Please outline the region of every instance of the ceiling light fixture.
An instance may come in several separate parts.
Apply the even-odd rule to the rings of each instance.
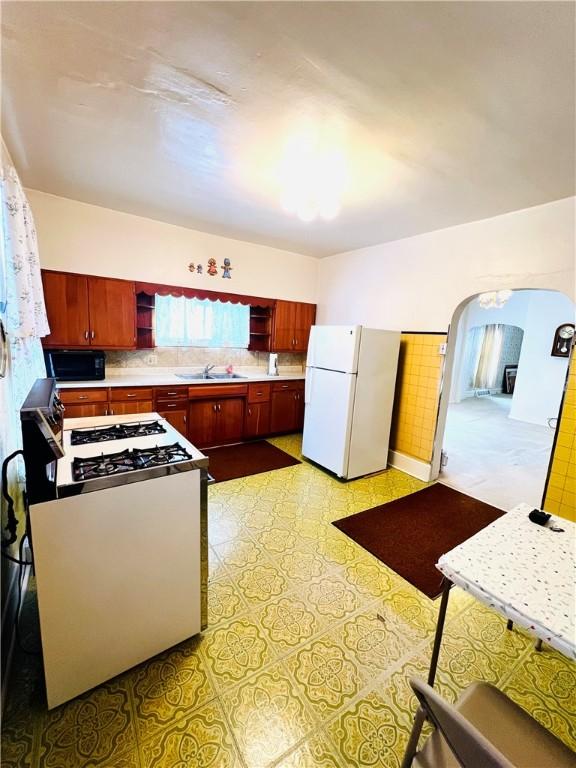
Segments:
[[[478,303],[483,309],[502,308],[512,295],[512,290],[506,289],[502,290],[483,293],[478,296]]]
[[[330,126],[320,126],[311,124],[302,128],[285,143],[279,170],[279,181],[282,207],[287,213],[295,215],[303,222],[311,222],[319,218],[326,221],[336,218],[340,212],[348,177],[347,161],[339,133]]]

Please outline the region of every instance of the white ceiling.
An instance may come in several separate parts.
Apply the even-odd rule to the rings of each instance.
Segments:
[[[26,187],[206,231],[321,256],[409,236],[574,195],[574,3],[564,2],[3,2],[3,133]],[[304,223],[282,211],[275,173],[282,144],[303,121],[337,125],[348,158],[350,184],[340,216],[335,221]]]

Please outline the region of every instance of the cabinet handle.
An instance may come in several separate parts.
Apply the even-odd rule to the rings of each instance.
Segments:
[[[184,413],[183,419],[183,423],[187,423],[187,417]]]
[[[166,395],[169,396],[175,396],[178,394],[175,392],[167,392]]]
[[[91,339],[94,339],[95,337],[95,332],[93,329],[91,332]]]
[[[114,413],[113,408],[110,408],[109,413],[109,415],[114,415]]]
[[[248,408],[248,415],[251,416],[252,414],[252,409],[250,408]]]
[[[217,410],[217,406],[215,403],[213,406],[213,411],[216,412]]]
[[[255,394],[257,394],[257,396],[262,396],[263,394],[263,392],[259,391]]]
[[[88,340],[89,338],[89,331],[87,330],[84,332],[85,340]]]
[[[295,346],[299,345],[298,344],[298,340],[296,337],[295,342]]]
[[[79,400],[84,400],[88,399],[88,396],[86,395],[80,395],[76,398]]]
[[[169,408],[175,408],[176,406],[176,404],[167,404],[166,407]]]
[[[287,384],[283,384],[281,388],[283,389],[287,389],[288,387],[288,385]]]
[[[218,404],[217,408],[219,413],[220,411],[221,413],[221,404]]]
[[[132,398],[136,397],[136,394],[132,393],[127,393],[126,396],[128,398]]]

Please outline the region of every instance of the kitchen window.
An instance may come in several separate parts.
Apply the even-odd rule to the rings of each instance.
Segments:
[[[248,348],[249,340],[250,306],[246,305],[184,297],[162,296],[157,294],[155,298],[156,316],[156,347],[173,346],[226,348]]]

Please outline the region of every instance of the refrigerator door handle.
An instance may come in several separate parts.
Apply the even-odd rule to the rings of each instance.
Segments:
[[[305,405],[311,401],[313,385],[313,377],[314,369],[310,367],[306,368],[305,382],[304,401]]]

